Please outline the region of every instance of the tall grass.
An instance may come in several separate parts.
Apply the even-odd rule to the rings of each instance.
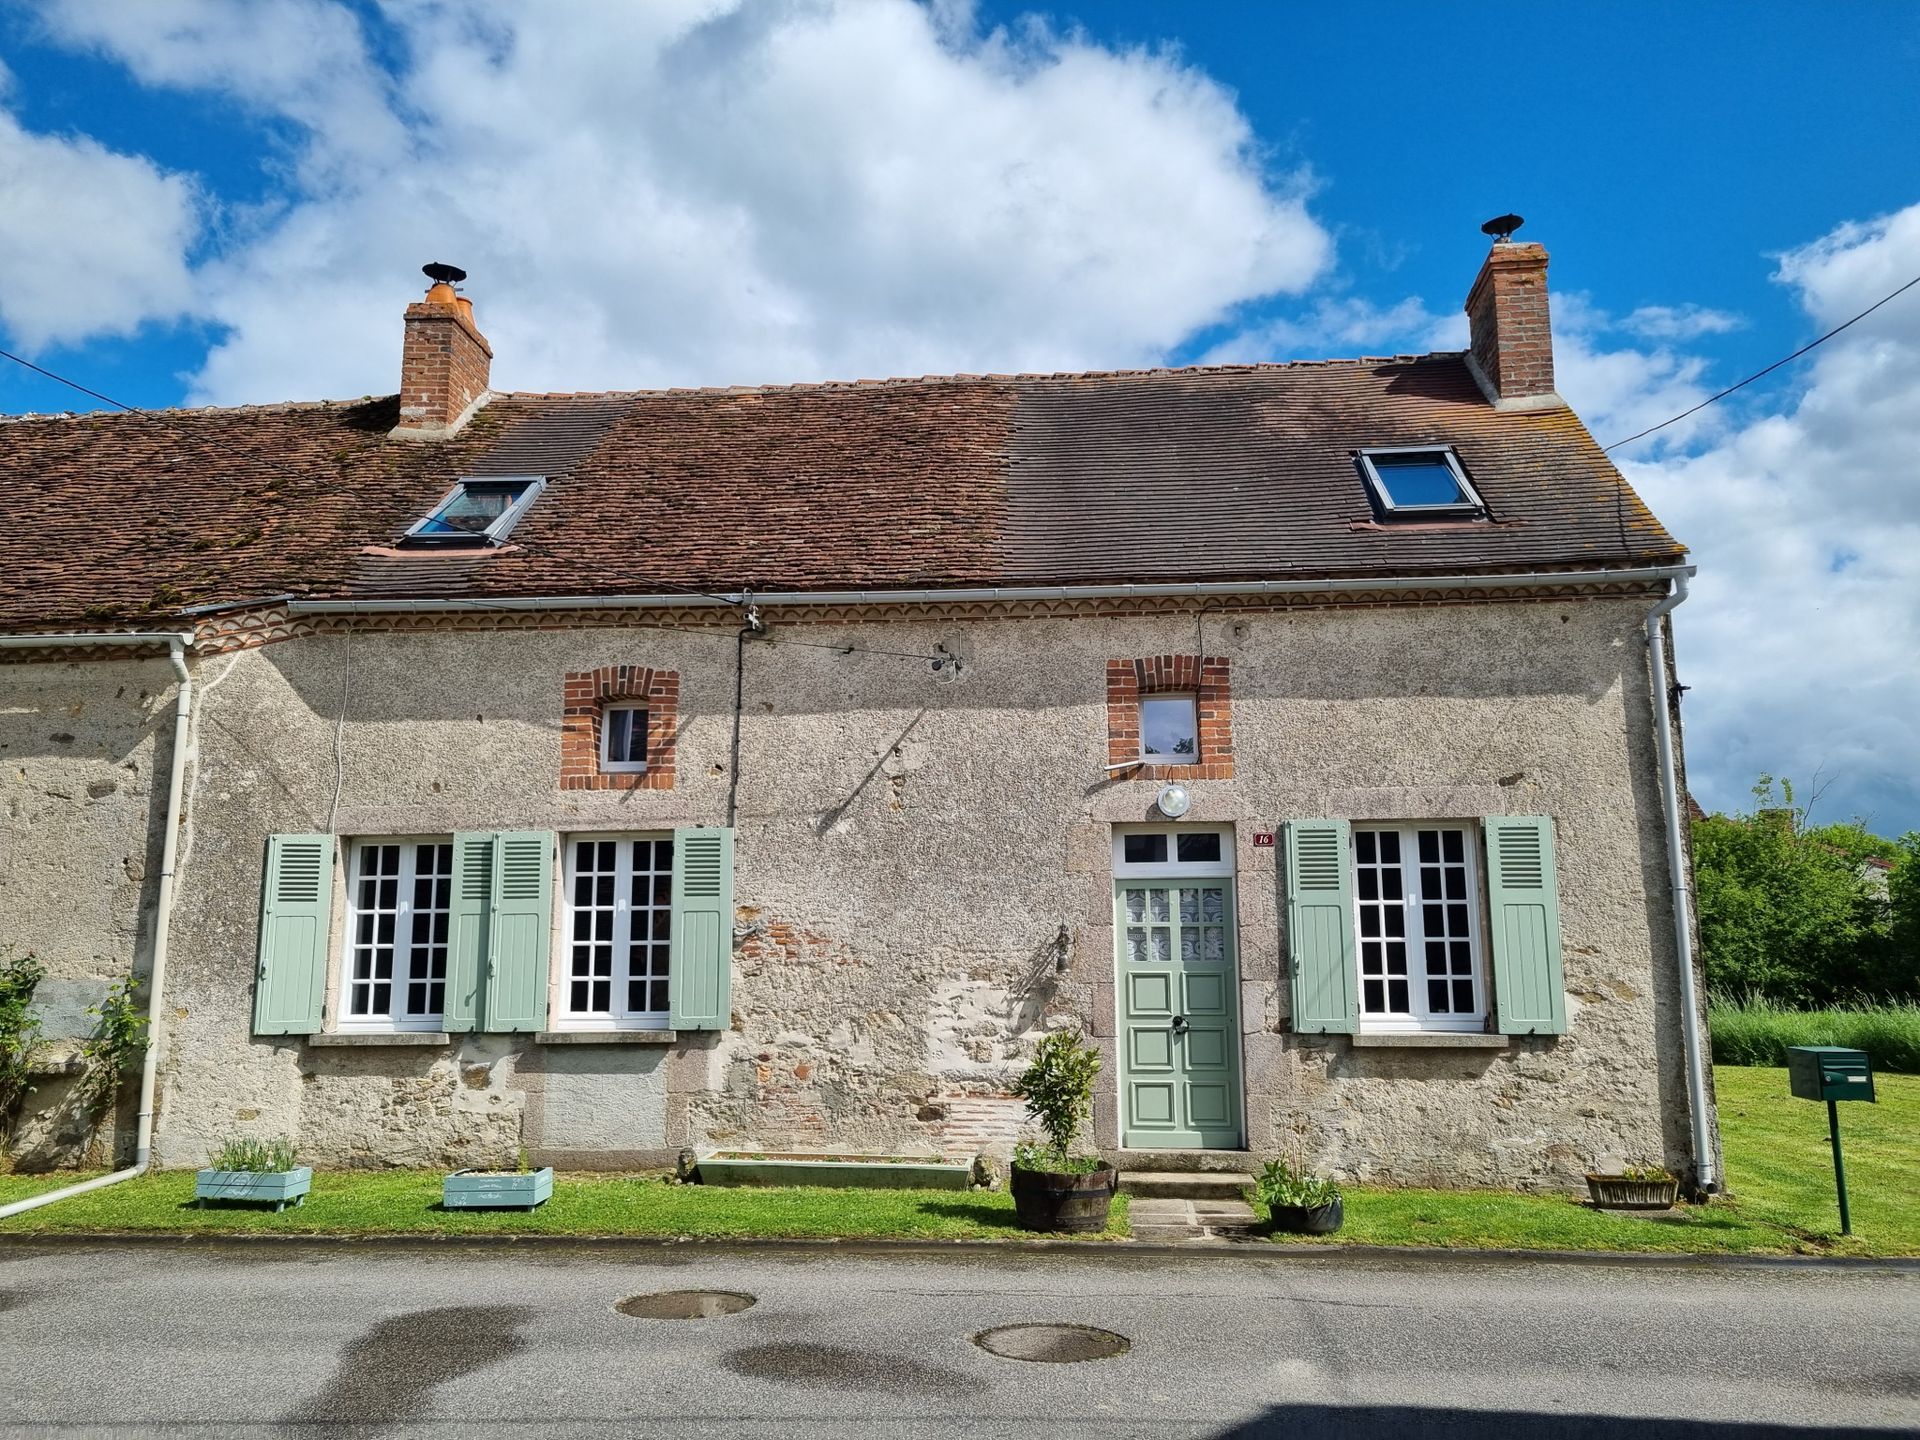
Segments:
[[[1788,1009],[1762,997],[1753,996],[1711,1003],[1709,1013],[1712,1055],[1714,1064],[1744,1066],[1784,1066],[1789,1045],[1838,1045],[1865,1051],[1878,1071],[1920,1074],[1920,1005],[1912,1002],[1863,1002],[1846,1009],[1802,1010]]]

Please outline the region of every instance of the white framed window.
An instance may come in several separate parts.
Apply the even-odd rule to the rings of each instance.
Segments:
[[[600,769],[607,773],[646,773],[647,767],[648,709],[642,704],[612,704],[603,708],[600,718]]]
[[[353,841],[350,854],[347,922],[337,1029],[432,1031],[443,1028],[448,968],[453,846],[450,838],[390,838]]]
[[[1484,1030],[1487,1011],[1480,928],[1480,901],[1476,832],[1460,825],[1392,825],[1355,823],[1352,833],[1361,1026],[1369,1030]]]
[[[1374,447],[1354,453],[1377,508],[1384,515],[1437,519],[1474,518],[1484,514],[1485,508],[1454,451],[1448,447]]]
[[[565,847],[565,970],[561,981],[557,1014],[560,1027],[589,1029],[657,1029],[668,1027],[673,840],[669,836],[570,836]]]
[[[1231,828],[1218,826],[1120,826],[1115,829],[1113,844],[1113,872],[1117,877],[1192,876],[1232,877],[1235,873],[1234,837]]]
[[[1159,765],[1193,765],[1199,761],[1197,697],[1191,694],[1154,694],[1141,697],[1139,704],[1139,733],[1142,761]]]

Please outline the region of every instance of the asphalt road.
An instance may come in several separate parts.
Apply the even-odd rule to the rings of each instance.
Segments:
[[[1255,1436],[1624,1440],[1920,1432],[1920,1271],[1831,1267],[1770,1268],[1318,1258],[1111,1257],[676,1250],[0,1246],[0,1434],[218,1434],[928,1436]],[[1104,1326],[1132,1342],[1124,1355],[1061,1365],[995,1358],[972,1341],[985,1327],[1034,1322]],[[697,1287],[751,1293],[757,1303],[737,1315],[691,1320],[629,1318],[613,1307],[633,1294]]]

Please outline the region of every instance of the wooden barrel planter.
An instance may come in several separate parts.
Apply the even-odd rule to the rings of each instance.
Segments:
[[[1099,1233],[1107,1227],[1112,1200],[1117,1186],[1117,1170],[1103,1162],[1096,1170],[1078,1175],[1027,1169],[1016,1164],[1011,1169],[1011,1189],[1020,1226],[1025,1230],[1054,1233]]]

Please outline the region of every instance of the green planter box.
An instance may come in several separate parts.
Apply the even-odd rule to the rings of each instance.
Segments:
[[[468,1170],[458,1171],[446,1176],[443,1182],[443,1209],[535,1208],[551,1197],[553,1186],[553,1171],[549,1166],[532,1172],[485,1172]]]
[[[300,1205],[311,1188],[313,1171],[310,1167],[299,1167],[291,1170],[276,1172],[228,1171],[202,1168],[196,1172],[195,1203],[203,1208],[209,1201],[229,1201],[272,1204],[276,1212],[284,1210],[289,1204]]]
[[[791,1186],[940,1189],[966,1190],[971,1182],[972,1162],[946,1161],[934,1157],[906,1158],[847,1155],[804,1155],[722,1151],[700,1157],[695,1170],[701,1183],[713,1185],[778,1187]]]

